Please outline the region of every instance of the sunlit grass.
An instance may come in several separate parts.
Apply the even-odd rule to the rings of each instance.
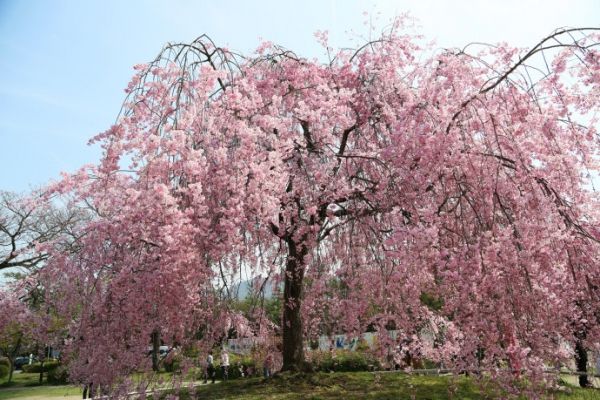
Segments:
[[[195,398],[204,399],[257,400],[261,399],[292,400],[308,399],[317,400],[330,400],[334,399],[351,400],[380,400],[413,399],[417,400],[434,399],[457,399],[472,400],[502,398],[502,391],[492,383],[484,384],[462,376],[411,376],[403,374],[356,372],[347,373],[284,374],[271,379],[254,378],[225,382],[215,385],[207,385],[196,388]],[[547,398],[565,400],[600,400],[600,391],[593,389],[582,389],[569,385],[564,391],[546,393]],[[181,398],[192,398],[187,394]]]
[[[395,373],[375,373],[365,372],[343,373],[282,374],[270,379],[256,378],[239,379],[195,387],[195,396],[191,397],[186,389],[181,392],[181,399],[217,399],[250,400],[268,399],[279,400],[298,400],[302,399],[319,400],[370,400],[413,399],[417,400],[434,399],[478,400],[499,398],[501,392],[493,383],[485,384],[463,376],[413,376]],[[19,398],[24,399],[29,398],[33,399],[58,398],[69,396],[73,399],[81,395],[81,388],[74,386],[53,386],[46,384],[37,387],[39,374],[29,374],[21,373],[14,376],[12,385],[8,387],[4,384],[0,384],[0,400]],[[570,384],[572,380],[568,379],[564,391],[546,393],[547,398],[561,400],[600,400],[600,390],[592,389],[582,389]],[[166,384],[172,381],[173,376],[169,373],[161,373],[160,377]],[[197,381],[198,376],[190,376],[185,382]],[[135,375],[134,380],[142,380],[143,375]]]

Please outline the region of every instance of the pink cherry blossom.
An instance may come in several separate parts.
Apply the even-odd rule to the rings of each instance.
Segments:
[[[588,347],[598,342],[599,254],[598,195],[589,189],[588,171],[598,171],[599,137],[595,127],[600,101],[600,73],[597,34],[590,30],[559,31],[528,51],[502,45],[471,53],[450,49],[436,52],[419,46],[419,39],[403,32],[401,18],[380,38],[356,50],[331,51],[331,64],[314,62],[267,42],[253,55],[244,58],[217,47],[205,36],[188,46],[171,46],[153,63],[136,67],[122,115],[115,126],[92,139],[105,149],[101,162],[68,176],[49,190],[91,207],[96,217],[82,230],[76,252],[65,253],[57,246],[40,276],[46,288],[47,300],[65,320],[68,339],[62,348],[74,380],[105,385],[123,383],[123,376],[151,366],[146,353],[153,331],[170,345],[195,342],[207,347],[222,339],[233,318],[227,318],[226,288],[246,269],[280,282],[284,307],[281,325],[284,370],[301,368],[305,338],[325,332],[359,334],[369,329],[379,331],[381,349],[398,344],[386,331],[395,330],[409,350],[458,370],[504,366],[534,378],[550,363],[565,361],[564,346],[583,339]],[[568,39],[577,34],[577,44],[551,54],[552,38]],[[532,68],[543,54],[554,59],[541,74]],[[436,308],[423,300],[425,294],[439,303]]]

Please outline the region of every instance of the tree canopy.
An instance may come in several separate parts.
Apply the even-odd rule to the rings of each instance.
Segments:
[[[189,44],[169,44],[152,63],[137,66],[121,116],[113,127],[92,139],[105,150],[99,164],[85,167],[49,188],[48,195],[67,194],[75,205],[87,204],[95,217],[82,228],[74,250],[66,252],[46,242],[47,266],[41,273],[49,302],[70,321],[64,351],[70,356],[73,378],[105,385],[149,362],[145,352],[155,331],[172,343],[185,343],[198,338],[211,345],[224,335],[223,287],[244,269],[268,276],[283,287],[282,337],[283,369],[303,369],[305,338],[326,326],[335,331],[358,334],[373,326],[382,333],[381,344],[393,346],[385,328],[394,327],[427,357],[458,369],[507,367],[513,373],[540,374],[545,364],[566,359],[565,343],[598,341],[599,230],[598,199],[591,176],[598,170],[600,136],[596,129],[600,100],[600,58],[597,28],[559,29],[527,51],[504,45],[471,45],[463,49],[433,50],[405,29],[400,18],[379,38],[357,49],[331,50],[324,32],[316,35],[330,56],[330,63],[310,60],[267,42],[247,57],[217,46],[205,35]],[[422,340],[424,330],[435,336],[432,342]]]

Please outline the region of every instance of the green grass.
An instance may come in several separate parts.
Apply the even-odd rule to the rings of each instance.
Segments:
[[[282,374],[270,379],[255,378],[234,380],[196,387],[195,399],[201,400],[208,399],[256,400],[262,399],[281,400],[330,400],[334,399],[349,400],[433,399],[478,400],[499,398],[498,391],[492,390],[494,384],[488,384],[484,388],[477,382],[469,378],[446,376],[439,377],[429,376],[411,376],[393,373],[380,373],[357,372],[349,373]],[[0,400],[15,399],[40,399],[63,398],[67,395],[69,399],[81,398],[81,388],[73,386],[53,386],[46,384],[36,387],[39,374],[15,374],[13,385],[0,384]],[[548,398],[559,400],[600,400],[600,390],[592,389],[582,389],[566,384],[570,393],[557,392],[548,394]],[[190,399],[190,395],[184,394],[181,399]]]
[[[54,398],[77,395],[81,398],[81,388],[66,385],[60,386],[55,386],[51,385],[46,382],[46,375],[44,375],[44,380],[41,386],[39,383],[39,373],[14,373],[11,383],[8,383],[6,378],[0,381],[0,400],[24,398],[36,398],[41,399],[54,397]]]
[[[39,386],[39,373],[22,373],[14,373],[12,379],[10,383],[7,382],[7,378],[0,380],[0,388],[12,387],[35,386]],[[47,384],[46,381],[46,374],[44,374],[43,384]]]
[[[283,374],[267,380],[258,378],[225,382],[214,386],[203,386],[197,389],[196,395],[197,399],[219,399],[223,398],[241,400],[276,399],[286,400],[307,399],[315,400],[336,399],[352,400],[357,399],[410,399],[412,394],[417,395],[416,399],[444,399],[443,394],[448,392],[450,379],[445,377],[432,378],[424,377],[409,377],[405,375],[391,374],[380,374],[362,373],[318,373],[307,375],[293,375]],[[463,379],[456,382],[456,399],[479,399],[477,391],[468,380]]]
[[[38,386],[34,387],[17,387],[4,389],[0,389],[0,400],[14,399],[37,398],[41,399],[50,398],[59,398],[67,396],[78,396],[79,399],[82,393],[81,388],[70,386]]]
[[[196,388],[196,399],[203,399],[257,400],[261,399],[284,400],[330,400],[334,399],[351,400],[434,399],[478,400],[498,398],[502,397],[498,390],[492,390],[493,384],[486,385],[484,389],[476,382],[468,378],[447,376],[438,377],[430,376],[411,376],[393,373],[374,374],[366,372],[324,374],[323,373],[292,375],[284,374],[268,380],[256,378],[224,382],[214,386],[209,385]],[[568,387],[569,393],[548,393],[548,398],[564,400],[600,400],[600,390]]]

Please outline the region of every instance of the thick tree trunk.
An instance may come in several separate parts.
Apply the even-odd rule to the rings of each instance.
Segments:
[[[13,359],[9,359],[10,367],[9,365],[9,370],[8,383],[12,382],[12,380],[14,369],[14,361]]]
[[[43,382],[44,367],[45,359],[41,359],[43,360],[40,360],[40,368],[39,379],[38,383],[40,384],[44,383]]]
[[[158,329],[153,331],[151,336],[152,344],[152,350],[151,354],[152,358],[152,367],[153,371],[158,372],[159,370],[159,361],[160,339],[160,333]]]
[[[582,387],[590,387],[590,382],[587,375],[587,367],[588,359],[587,352],[583,344],[581,338],[576,341],[575,351],[575,355],[577,368],[577,372],[584,373],[586,374],[579,376],[579,385]]]
[[[14,371],[14,367],[15,361],[20,351],[22,340],[22,334],[20,334],[16,343],[10,354],[8,354],[9,364],[10,364],[9,368],[9,372],[8,383],[12,382],[12,379]]]
[[[282,325],[283,341],[283,364],[282,371],[300,371],[304,369],[303,327],[301,313],[301,306],[304,271],[304,258],[307,252],[307,247],[303,244],[298,245],[293,241],[288,239],[288,256],[286,266],[286,274],[284,284],[284,300]]]

